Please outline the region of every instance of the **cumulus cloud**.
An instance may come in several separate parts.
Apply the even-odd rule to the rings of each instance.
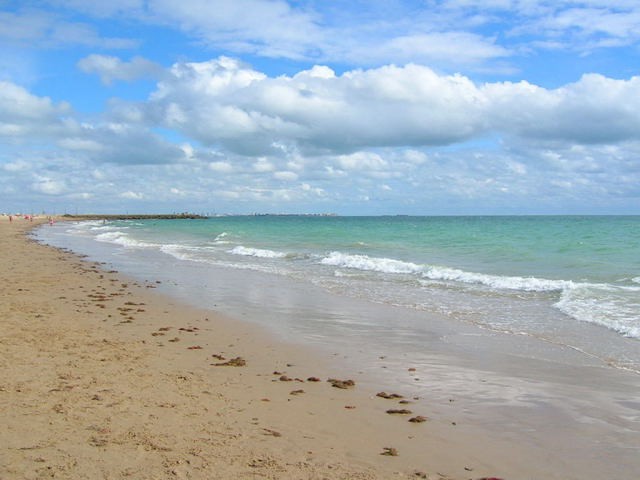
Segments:
[[[640,138],[640,77],[632,77],[627,80],[619,80],[608,78],[598,74],[586,74],[577,82],[552,90],[547,90],[525,82],[487,84],[483,90],[492,102],[493,123],[496,129],[516,134],[520,136],[548,140],[558,140],[581,143],[608,143]]]
[[[131,81],[146,77],[156,78],[161,74],[162,70],[160,65],[138,56],[134,57],[128,62],[122,61],[118,57],[92,54],[78,61],[78,67],[86,73],[94,73],[100,76],[101,80],[104,84],[109,85],[115,80]]]
[[[8,81],[0,81],[0,137],[4,136],[14,140],[31,135],[44,135],[55,131],[61,128],[60,116],[71,112],[69,105],[63,102],[56,104],[47,97],[37,97],[24,88]]]
[[[208,62],[176,64],[169,70],[145,107],[149,118],[210,145],[222,144],[235,152],[260,155],[274,151],[274,145],[295,144],[308,150],[353,150],[366,146],[443,144],[469,138],[484,128],[482,116],[483,99],[478,88],[467,78],[459,75],[441,76],[428,68],[416,65],[401,67],[390,66],[364,71],[356,70],[337,76],[327,67],[318,67],[290,76],[271,78],[232,59],[223,57]]]
[[[140,200],[144,198],[144,194],[143,194],[139,192],[128,191],[120,193],[119,197],[126,199],[133,200]]]
[[[46,177],[38,177],[37,181],[32,184],[31,186],[34,191],[48,195],[59,195],[66,192],[67,190],[65,183],[61,180],[57,180]]]
[[[280,212],[279,204],[312,208],[321,201],[325,211],[356,207],[361,202],[372,206],[395,201],[400,211],[422,204],[449,208],[441,198],[463,205],[530,205],[530,197],[546,198],[549,204],[577,205],[590,196],[622,203],[630,198],[640,198],[640,76],[622,80],[592,74],[556,89],[548,89],[525,82],[496,82],[479,84],[462,75],[443,75],[418,64],[348,71],[339,75],[322,65],[287,76],[273,77],[225,57],[207,62],[176,64],[165,73],[147,102],[118,104],[136,115],[83,119],[66,104],[58,104],[7,81],[0,90],[0,131],[9,124],[34,146],[28,149],[5,145],[0,151],[2,169],[20,189],[46,197],[92,202],[131,201],[177,202],[224,205],[242,205],[251,212],[260,201]],[[3,192],[14,191],[2,179]],[[85,199],[77,193],[90,192],[95,196]],[[180,141],[170,141],[176,130]]]
[[[176,64],[169,69],[146,105],[141,107],[147,120],[178,131],[207,145],[221,145],[238,154],[262,156],[299,148],[306,156],[330,152],[346,154],[367,148],[399,146],[438,146],[463,142],[489,134],[508,135],[539,140],[584,143],[605,143],[637,139],[640,135],[640,77],[617,80],[594,74],[585,75],[579,81],[554,89],[548,89],[526,82],[500,82],[477,84],[463,75],[443,75],[421,65],[387,66],[373,69],[348,71],[339,76],[327,67],[315,67],[290,76],[270,77],[230,58],[223,57],[209,62]],[[346,168],[359,157],[344,156],[341,167]],[[365,168],[372,168],[374,161],[370,158]]]
[[[300,177],[295,172],[287,171],[278,171],[273,174],[274,178],[278,180],[290,182],[297,180]]]

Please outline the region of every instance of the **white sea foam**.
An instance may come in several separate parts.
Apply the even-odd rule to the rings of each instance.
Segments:
[[[636,277],[635,277],[630,280],[635,283],[639,283],[640,285],[640,276]]]
[[[287,256],[287,253],[280,252],[264,249],[250,248],[242,246],[237,246],[228,252],[235,255],[245,256],[249,256],[263,258],[283,258]]]
[[[165,244],[160,246],[160,250],[164,253],[172,256],[177,259],[182,260],[193,260],[193,257],[190,253],[190,249],[183,245],[177,244]]]
[[[405,262],[393,259],[371,257],[364,255],[356,255],[343,253],[334,251],[320,261],[321,264],[346,268],[387,273],[395,273],[412,274],[419,273],[423,270],[422,266],[409,262]]]
[[[226,232],[221,232],[223,233],[218,234],[212,242],[209,243],[220,245],[230,244],[232,242],[228,240],[229,234]]]
[[[98,226],[94,226],[89,229],[92,231],[113,231],[121,229],[127,229],[130,227],[123,226],[105,225],[102,225]]]
[[[140,248],[155,247],[158,245],[155,244],[144,242],[131,238],[124,232],[119,230],[104,233],[96,235],[95,239],[101,242],[117,244],[129,248]]]
[[[561,291],[565,289],[574,287],[575,283],[571,281],[542,279],[534,277],[506,276],[493,275],[478,273],[443,267],[430,266],[426,268],[423,273],[423,277],[433,280],[455,281],[465,283],[486,285],[493,288],[507,290],[515,290],[535,292]]]
[[[640,300],[638,294],[640,288],[628,287],[619,287],[611,285],[584,285],[576,288],[567,289],[562,292],[560,299],[554,306],[562,312],[578,320],[604,326],[629,337],[640,338],[640,319],[637,314],[640,309]]]
[[[574,282],[562,280],[551,280],[532,277],[504,276],[476,273],[447,267],[424,265],[387,258],[379,258],[362,255],[347,254],[339,252],[332,252],[321,260],[321,264],[353,269],[386,273],[405,274],[416,274],[424,278],[432,280],[451,281],[472,284],[480,284],[498,289],[532,291],[560,291],[574,286]]]

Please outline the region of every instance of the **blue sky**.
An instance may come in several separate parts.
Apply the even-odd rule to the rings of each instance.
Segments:
[[[77,0],[0,1],[0,212],[229,212],[331,212],[349,214],[640,214],[640,5],[637,1],[573,0],[314,1],[116,0],[96,3]]]

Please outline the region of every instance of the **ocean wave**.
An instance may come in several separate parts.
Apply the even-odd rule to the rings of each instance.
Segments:
[[[371,257],[365,255],[351,254],[347,254],[339,252],[332,252],[320,261],[321,264],[326,265],[368,271],[374,271],[384,273],[392,273],[413,274],[423,272],[423,267],[414,263],[392,259]]]
[[[640,285],[640,276],[636,277],[635,277],[630,280],[635,283],[639,283]]]
[[[561,291],[566,288],[572,288],[576,285],[573,281],[541,279],[534,277],[506,276],[492,275],[466,271],[447,267],[424,265],[387,258],[371,257],[366,255],[348,254],[337,252],[332,252],[320,261],[321,264],[359,270],[395,274],[414,274],[429,280],[450,281],[471,284],[480,284],[498,289],[542,292],[555,291]]]
[[[509,276],[503,276],[469,272],[461,270],[444,267],[438,267],[432,266],[425,269],[423,273],[423,277],[433,280],[438,280],[453,281],[472,284],[482,284],[493,288],[505,290],[514,290],[534,292],[543,292],[562,291],[566,289],[574,288],[577,284],[575,282],[564,280],[552,280],[533,277]]]
[[[610,285],[584,285],[584,286],[563,291],[559,301],[553,305],[565,314],[577,320],[603,326],[630,338],[640,338],[640,319],[637,314],[640,309],[640,302],[637,296],[637,289],[626,287],[618,287]]]
[[[130,248],[138,248],[157,247],[157,244],[155,244],[144,242],[130,238],[126,233],[118,230],[104,233],[96,235],[95,240],[102,242],[115,244]]]
[[[228,240],[224,240],[230,235],[226,232],[222,232],[216,236],[212,243],[215,244],[228,244],[231,242]]]
[[[263,258],[283,258],[287,256],[287,253],[280,252],[264,249],[250,248],[242,246],[237,246],[227,252],[236,255],[245,256],[249,256]]]
[[[89,229],[92,231],[115,231],[119,229],[127,229],[130,227],[122,226],[105,225],[102,225],[98,226],[94,226]]]
[[[160,251],[173,257],[179,260],[193,260],[193,256],[188,252],[193,249],[186,248],[184,245],[176,244],[165,244],[159,247]]]

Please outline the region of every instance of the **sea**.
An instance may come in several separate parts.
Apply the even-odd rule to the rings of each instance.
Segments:
[[[362,331],[379,332],[387,343],[404,347],[408,339],[420,350],[421,318],[437,318],[454,324],[469,324],[506,335],[526,335],[545,342],[566,346],[612,366],[640,373],[640,216],[466,216],[444,217],[385,216],[366,217],[253,215],[171,220],[91,221],[42,227],[37,235],[41,241],[74,250],[141,278],[164,278],[174,293],[204,307],[241,315],[284,334],[290,330],[297,340],[317,340],[334,335],[359,338]],[[393,316],[371,315],[364,319],[331,306],[343,304],[349,298],[371,305],[395,306]],[[403,311],[414,320],[408,323],[400,321]]]
[[[355,378],[360,389],[397,391],[412,399],[414,411],[425,412],[445,428],[454,427],[446,441],[492,438],[482,443],[495,465],[505,463],[503,446],[518,445],[527,453],[523,459],[541,472],[536,478],[570,479],[597,478],[633,479],[640,467],[640,216],[471,216],[439,217],[387,216],[367,217],[254,215],[200,219],[61,222],[42,226],[33,233],[38,241],[74,251],[186,303],[222,313],[306,349],[335,366],[337,374]]]

